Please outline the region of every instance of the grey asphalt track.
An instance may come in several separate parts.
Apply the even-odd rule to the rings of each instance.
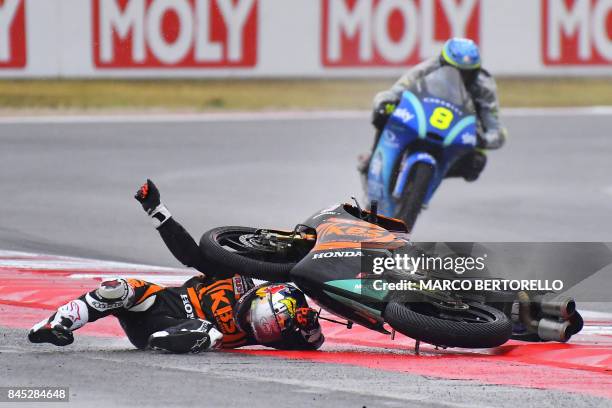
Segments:
[[[366,117],[362,119],[168,123],[0,124],[0,248],[42,252],[172,266],[177,266],[132,195],[148,176],[156,182],[169,209],[197,238],[207,228],[227,224],[284,227],[291,227],[319,209],[362,193],[355,169],[355,156],[370,147],[372,136]],[[220,354],[197,356],[197,363],[183,356],[147,355],[134,351],[125,343],[111,343],[88,337],[69,351],[23,345],[22,332],[3,329],[0,372],[0,385],[44,384],[60,376],[71,385],[75,403],[97,406],[110,398],[114,404],[127,405],[140,400],[143,406],[182,405],[198,391],[203,406],[221,406],[220,395],[229,394],[236,398],[228,405],[243,407],[296,406],[501,406],[516,406],[517,398],[525,398],[524,406],[611,406],[610,401],[554,391],[529,390],[459,381],[441,380],[353,367],[286,361],[253,356]],[[459,180],[447,180],[417,224],[414,240],[472,241],[612,241],[612,143],[609,132],[612,117],[602,116],[513,117],[506,121],[512,137],[506,148],[489,154],[490,162],[480,181],[469,184]],[[132,385],[124,390],[128,378]]]
[[[227,224],[290,227],[331,203],[350,200],[351,195],[362,196],[355,168],[355,157],[370,147],[372,136],[366,118],[359,120],[337,120],[188,123],[122,124],[25,124],[0,126],[0,247],[11,249],[49,250],[71,255],[85,255],[174,266],[176,262],[164,248],[132,194],[148,176],[156,182],[169,209],[196,237],[210,227]],[[414,240],[471,241],[612,241],[612,144],[609,133],[612,117],[593,116],[589,117],[543,117],[513,118],[506,120],[511,136],[505,149],[489,153],[489,163],[480,180],[470,184],[458,179],[446,180],[416,226]]]
[[[563,392],[485,385],[470,381],[437,379],[409,374],[393,373],[342,365],[325,364],[230,353],[210,353],[195,355],[173,355],[133,350],[127,341],[84,337],[78,338],[79,346],[61,349],[48,345],[19,345],[23,332],[10,330],[5,335],[6,342],[0,348],[3,363],[0,367],[0,385],[40,386],[45,385],[70,386],[71,405],[87,407],[140,406],[154,407],[187,406],[250,408],[305,407],[419,407],[471,408],[486,407],[515,408],[518,400],[526,401],[521,406],[544,408],[571,407],[589,407],[598,408],[612,405],[610,401],[599,398]]]

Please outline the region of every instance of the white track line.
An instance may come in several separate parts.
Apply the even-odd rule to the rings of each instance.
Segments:
[[[69,271],[82,270],[112,271],[115,270],[120,271],[153,272],[170,274],[175,273],[184,273],[186,269],[157,266],[133,263],[121,262],[75,257],[7,250],[0,250],[0,268],[31,269],[57,270],[60,271],[65,270]]]
[[[173,284],[181,284],[198,273],[196,271],[186,268],[174,268],[133,263],[110,261],[76,257],[26,252],[0,249],[0,269],[37,270],[71,271],[67,279],[89,279],[93,277],[105,279],[114,279],[118,275],[145,280],[153,280]],[[583,310],[579,310],[586,320],[612,322],[612,313]],[[265,281],[255,280],[256,285]]]
[[[571,116],[612,116],[612,106],[593,106],[591,107],[573,107],[551,108],[512,108],[502,109],[502,116],[507,117],[532,117]]]
[[[158,114],[154,113],[146,114],[141,113],[109,115],[88,115],[28,116],[0,117],[0,124],[45,124],[112,123],[175,123],[192,122],[196,123],[217,122],[250,122],[296,120],[356,119],[368,118],[370,113],[366,111],[297,111],[265,112],[234,112],[212,113],[190,113],[178,114],[164,113]]]
[[[27,124],[67,124],[100,123],[183,123],[187,122],[196,123],[221,122],[255,122],[305,120],[369,119],[370,111],[360,110],[337,110],[333,111],[282,111],[202,113],[151,113],[84,115],[56,115],[24,116],[10,116],[0,117],[0,125]],[[539,117],[562,116],[612,116],[612,106],[595,106],[593,107],[559,108],[509,108],[503,110],[503,117]]]

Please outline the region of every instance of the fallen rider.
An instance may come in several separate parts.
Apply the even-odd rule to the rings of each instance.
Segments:
[[[73,332],[86,324],[108,316],[116,316],[132,345],[140,349],[155,349],[178,353],[194,353],[221,348],[234,348],[250,345],[262,345],[279,349],[291,349],[316,350],[325,342],[316,311],[309,306],[303,293],[290,283],[268,283],[255,286],[251,278],[241,275],[239,270],[232,273],[223,272],[206,258],[192,237],[172,216],[160,200],[160,194],[153,182],[148,179],[135,196],[149,216],[172,254],[184,265],[197,269],[201,274],[190,279],[181,286],[167,287],[141,280],[120,278],[101,282],[99,287],[61,306],[48,318],[38,323],[29,331],[28,338],[32,343],[49,343],[59,346],[66,346],[74,342]]]

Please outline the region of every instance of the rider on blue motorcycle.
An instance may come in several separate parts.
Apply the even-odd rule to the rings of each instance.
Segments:
[[[474,102],[478,119],[478,149],[458,162],[448,173],[447,177],[459,176],[464,178],[468,181],[474,181],[478,178],[486,163],[486,156],[482,150],[487,150],[497,149],[503,146],[507,133],[505,128],[501,124],[499,118],[499,106],[496,91],[496,84],[491,74],[482,68],[479,48],[471,39],[453,38],[446,42],[439,57],[434,57],[423,62],[413,68],[405,74],[388,90],[380,92],[375,96],[372,123],[377,131],[372,151],[376,148],[378,141],[387,122],[401,98],[402,93],[409,88],[418,80],[438,69],[445,66],[453,66],[460,71],[465,85]],[[367,171],[372,153],[360,157],[359,170],[364,176]]]

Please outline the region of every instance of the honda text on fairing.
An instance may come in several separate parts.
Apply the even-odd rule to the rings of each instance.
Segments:
[[[411,231],[421,208],[429,203],[440,184],[454,164],[466,155],[474,151],[477,145],[477,123],[474,105],[458,70],[453,67],[445,66],[431,73],[415,83],[409,90],[403,92],[401,100],[389,118],[371,158],[367,176],[367,194],[370,201],[377,200],[382,214],[403,220]]]
[[[221,270],[241,270],[244,275],[275,282],[293,282],[308,296],[326,310],[347,320],[349,328],[353,322],[379,332],[388,333],[385,323],[394,330],[417,340],[441,346],[479,348],[499,346],[511,338],[533,341],[566,341],[582,329],[582,320],[572,299],[559,297],[555,294],[536,294],[521,292],[452,293],[438,290],[415,291],[409,298],[393,290],[372,290],[368,285],[373,272],[364,265],[364,254],[369,248],[375,251],[414,251],[414,246],[407,239],[407,228],[402,221],[378,215],[373,201],[371,211],[364,211],[358,207],[347,204],[340,204],[318,212],[290,232],[246,227],[219,227],[205,233],[199,244],[207,259],[214,260]],[[389,271],[375,277],[386,282],[405,280],[440,279],[426,270],[411,274]]]

